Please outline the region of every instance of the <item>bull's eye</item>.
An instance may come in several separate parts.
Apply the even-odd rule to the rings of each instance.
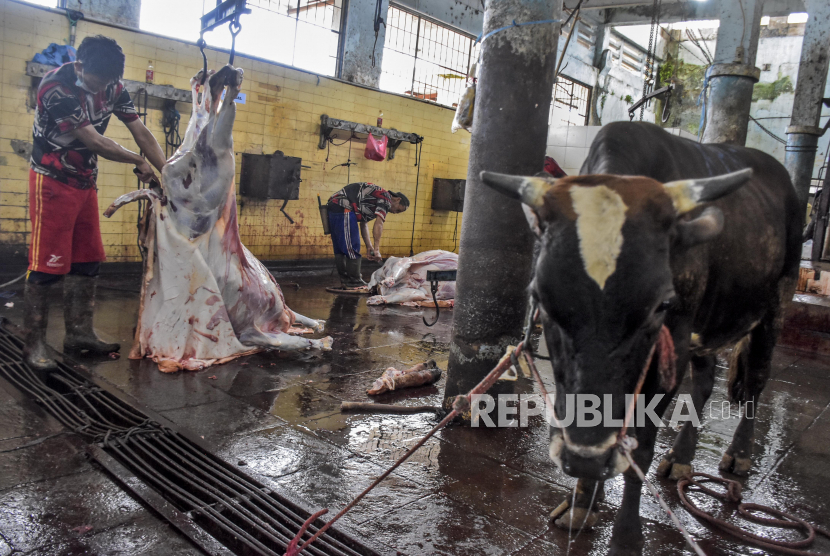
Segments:
[[[664,312],[670,309],[674,305],[676,298],[672,297],[661,302],[657,307],[656,312]]]

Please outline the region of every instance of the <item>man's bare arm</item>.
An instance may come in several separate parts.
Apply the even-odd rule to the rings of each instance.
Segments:
[[[125,124],[133,136],[138,146],[152,165],[160,172],[166,163],[164,154],[157,140],[145,125],[139,118]]]
[[[367,249],[367,254],[370,259],[375,248],[374,247],[369,234],[367,222],[361,221],[359,225],[362,238],[365,245]]]
[[[139,155],[123,147],[114,141],[101,135],[92,125],[88,125],[70,132],[72,137],[80,141],[89,149],[93,152],[106,159],[111,161],[134,164],[140,171],[139,177],[145,182],[155,175],[154,174],[148,163]]]
[[[373,228],[374,246],[375,255],[377,259],[381,259],[381,250],[380,252],[381,237],[383,230],[384,224],[384,220],[378,216],[375,220]]]

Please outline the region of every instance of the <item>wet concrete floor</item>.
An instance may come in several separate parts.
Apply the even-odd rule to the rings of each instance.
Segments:
[[[372,401],[364,392],[386,367],[404,368],[431,358],[446,370],[452,313],[444,310],[436,327],[426,328],[420,318],[433,310],[402,307],[368,307],[362,297],[336,297],[324,291],[332,277],[281,277],[280,282],[299,282],[302,288],[285,287],[285,300],[293,310],[327,322],[327,333],[334,337],[334,351],[323,355],[262,353],[199,372],[161,374],[150,361],[111,360],[83,362],[99,377],[140,406],[148,407],[204,441],[220,456],[307,500],[312,508],[328,507],[335,514],[438,422],[433,415],[340,414],[340,401]],[[541,417],[532,417],[524,428],[449,428],[439,432],[344,518],[351,529],[402,554],[489,555],[605,554],[622,492],[622,478],[609,481],[595,530],[570,534],[549,524],[548,513],[569,495],[574,483],[548,460],[547,426]],[[12,386],[0,378],[0,554],[199,554],[187,541],[83,457],[83,443]],[[830,527],[830,358],[777,348],[772,378],[758,407],[753,469],[744,482],[745,499],[792,512],[820,526]],[[100,331],[129,350],[138,306],[138,277],[102,278],[95,322]],[[695,470],[713,473],[738,421],[720,411],[725,397],[725,369],[721,369],[697,452]],[[673,482],[656,478],[656,485],[707,554],[764,554],[704,526],[681,508]],[[648,555],[688,554],[681,536],[651,496],[644,494],[641,511]],[[441,403],[443,380],[435,385],[375,397],[377,402],[415,405]],[[53,347],[62,345],[63,319],[59,292],[56,288],[48,338]],[[0,315],[22,322],[22,286],[12,286],[14,308],[0,306]],[[677,431],[665,427],[659,435],[657,454],[667,450]],[[734,514],[697,494],[697,504],[725,516]],[[536,392],[535,384],[519,378],[517,392]],[[813,550],[829,552],[830,543],[818,540]],[[777,538],[797,538],[797,533],[776,531]],[[550,381],[550,366],[540,361],[540,369]]]

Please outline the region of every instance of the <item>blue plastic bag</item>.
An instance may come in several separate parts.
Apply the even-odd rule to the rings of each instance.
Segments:
[[[52,42],[47,48],[33,57],[32,62],[47,65],[59,66],[76,60],[76,49],[68,45],[60,45]]]

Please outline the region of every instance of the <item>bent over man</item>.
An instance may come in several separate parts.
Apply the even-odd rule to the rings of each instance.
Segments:
[[[334,194],[328,201],[329,224],[337,268],[343,287],[347,289],[361,288],[367,285],[361,274],[360,236],[362,236],[368,251],[368,259],[381,261],[380,242],[387,213],[403,213],[409,206],[409,199],[401,192],[390,192],[372,183],[362,182],[348,185]],[[374,243],[369,234],[367,222],[374,220],[373,233]],[[358,224],[361,230],[358,235]]]
[[[146,183],[156,176],[144,158],[103,136],[113,114],[124,123],[150,162],[160,171],[166,162],[159,144],[141,121],[121,79],[124,69],[125,56],[115,40],[102,36],[84,38],[77,52],[77,61],[65,64],[45,75],[38,89],[29,184],[29,207],[32,230],[25,290],[26,307],[24,360],[34,370],[47,371],[55,368],[55,362],[49,357],[45,342],[49,287],[67,275],[64,282],[65,350],[81,350],[97,353],[107,353],[120,350],[120,345],[103,342],[94,332],[92,323],[96,278],[105,255],[100,232],[96,181],[98,156],[118,162],[133,164],[140,179]]]

